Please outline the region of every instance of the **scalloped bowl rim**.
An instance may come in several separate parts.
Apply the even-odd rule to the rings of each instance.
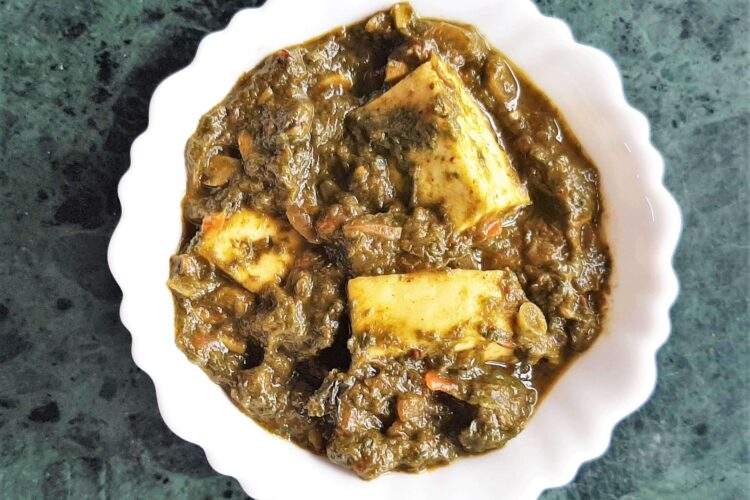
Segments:
[[[110,242],[108,257],[111,270],[123,293],[120,318],[132,336],[132,354],[136,364],[154,380],[160,413],[167,424],[179,437],[202,446],[211,465],[220,473],[236,477],[249,494],[264,500],[305,496],[312,499],[337,498],[356,494],[360,500],[404,496],[416,499],[453,498],[534,498],[547,488],[560,486],[572,480],[581,464],[605,452],[616,424],[648,400],[656,381],[655,354],[670,334],[669,311],[677,296],[678,286],[672,263],[682,224],[679,208],[662,183],[665,164],[651,143],[647,119],[627,103],[618,69],[605,53],[575,42],[565,22],[542,15],[530,0],[412,0],[419,14],[473,24],[532,79],[553,101],[600,170],[605,209],[604,224],[613,254],[612,290],[603,334],[563,375],[523,432],[502,449],[417,475],[395,473],[367,482],[267,432],[235,408],[219,387],[179,352],[174,343],[172,301],[165,284],[168,272],[167,259],[177,246],[181,231],[180,201],[185,189],[183,149],[200,116],[223,98],[241,74],[277,48],[300,43],[336,27],[360,20],[394,2],[361,0],[339,1],[268,0],[264,7],[240,10],[225,29],[204,37],[191,64],[164,80],[155,91],[150,104],[148,128],[131,145],[131,166],[118,185],[123,214]]]

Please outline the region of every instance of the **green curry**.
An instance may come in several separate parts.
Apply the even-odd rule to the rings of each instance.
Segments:
[[[176,301],[176,344],[220,385],[236,405],[264,427],[369,479],[390,470],[417,471],[501,446],[523,429],[539,400],[562,369],[600,334],[610,261],[602,233],[598,174],[551,103],[472,27],[417,17],[408,4],[399,4],[356,25],[341,28],[302,45],[279,50],[242,77],[224,100],[203,116],[186,149],[188,181],[183,207],[185,234],[178,254],[172,257],[169,285]]]

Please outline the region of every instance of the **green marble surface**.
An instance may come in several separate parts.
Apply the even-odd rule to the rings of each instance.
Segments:
[[[159,80],[188,63],[204,33],[223,27],[233,12],[253,1],[189,0],[92,1],[0,0],[0,498],[244,498],[236,480],[213,473],[200,449],[173,436],[160,419],[151,382],[131,361],[129,335],[118,321],[119,291],[108,271],[105,258],[106,244],[119,215],[115,184],[128,165],[128,145],[146,126],[148,100]],[[627,96],[652,120],[654,141],[667,161],[666,182],[683,208],[686,228],[675,260],[683,291],[672,313],[674,329],[670,342],[659,352],[659,384],[650,402],[616,428],[610,448],[602,458],[584,465],[571,485],[544,493],[545,499],[630,498],[746,498],[750,489],[749,332],[748,150],[750,110],[748,50],[750,44],[748,6],[745,0],[686,1],[676,0],[538,0],[542,11],[568,21],[578,39],[608,51],[622,68]]]

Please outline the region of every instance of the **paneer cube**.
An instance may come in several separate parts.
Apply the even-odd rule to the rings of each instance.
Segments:
[[[221,212],[210,215],[204,218],[195,251],[218,267],[248,290],[257,292],[268,283],[279,283],[287,274],[302,244],[300,235],[284,222],[251,209],[243,208],[230,215]]]
[[[476,224],[485,217],[511,211],[530,203],[529,195],[499,143],[489,120],[453,68],[434,55],[385,93],[358,110],[355,116],[365,119],[390,115],[400,120],[411,119],[417,123],[399,128],[406,130],[416,130],[428,123],[436,133],[435,141],[427,147],[421,145],[408,152],[406,158],[413,166],[414,200],[418,206],[440,206],[457,231],[462,231]]]
[[[425,355],[473,350],[479,358],[488,361],[512,360],[514,352],[513,338],[517,312],[526,299],[516,275],[509,270],[476,271],[468,270],[447,270],[443,271],[425,271],[407,274],[359,277],[349,281],[348,286],[352,332],[351,347],[353,363],[364,363],[401,356],[415,349]]]

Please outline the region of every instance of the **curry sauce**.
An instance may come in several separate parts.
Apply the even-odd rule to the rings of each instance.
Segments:
[[[186,146],[187,187],[183,205],[185,233],[178,253],[172,257],[169,285],[176,301],[176,344],[225,390],[234,403],[264,427],[369,479],[391,470],[416,471],[502,446],[524,428],[541,396],[576,354],[586,349],[601,332],[610,260],[602,230],[598,173],[552,103],[473,27],[417,16],[408,4],[399,4],[360,23],[333,31],[307,43],[277,51],[243,76],[223,101],[203,116]]]

